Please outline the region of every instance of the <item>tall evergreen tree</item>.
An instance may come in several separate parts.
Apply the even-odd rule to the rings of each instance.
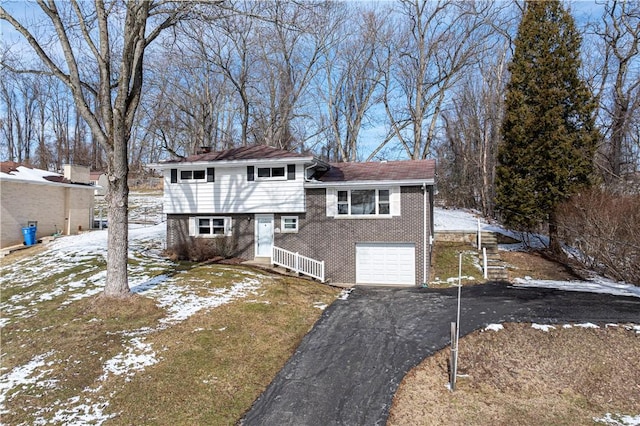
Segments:
[[[548,225],[551,250],[560,253],[557,229],[556,212],[557,206],[581,188],[589,184],[593,166],[593,159],[599,135],[594,123],[595,101],[587,86],[579,77],[581,38],[577,31],[572,17],[557,0],[543,1],[528,1],[515,44],[515,52],[509,68],[511,75],[507,88],[503,126],[503,140],[499,147],[496,175],[496,207],[507,226],[524,231],[531,231],[542,225]]]

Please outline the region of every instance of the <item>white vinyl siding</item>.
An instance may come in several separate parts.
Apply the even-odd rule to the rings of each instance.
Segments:
[[[164,213],[172,214],[223,213],[260,213],[264,212],[283,213],[301,213],[305,211],[305,197],[303,173],[304,167],[297,165],[295,179],[287,180],[286,175],[287,165],[283,164],[285,175],[284,180],[260,179],[253,181],[247,181],[247,169],[246,164],[232,167],[215,166],[215,182],[207,182],[206,179],[194,182],[184,182],[177,184],[170,184],[170,170],[165,171]],[[261,167],[255,166],[257,176],[257,169]]]

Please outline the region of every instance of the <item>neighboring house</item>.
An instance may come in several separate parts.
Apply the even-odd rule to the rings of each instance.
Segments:
[[[22,228],[28,226],[30,222],[37,222],[37,239],[58,233],[67,235],[91,228],[94,198],[94,187],[89,184],[89,169],[85,167],[65,165],[64,175],[34,168],[13,162],[1,162],[0,167],[0,198],[1,202],[0,233],[0,248],[21,244],[23,240]]]
[[[233,240],[238,258],[271,258],[274,246],[325,262],[325,277],[335,283],[417,285],[427,282],[430,262],[433,215],[433,196],[435,165],[434,160],[328,164],[313,156],[279,150],[271,147],[258,145],[196,155],[149,166],[164,172],[164,212],[167,216],[167,246],[190,243],[199,238],[225,238]]]
[[[91,171],[90,174],[90,182],[94,187],[94,192],[96,196],[105,196],[107,192],[108,186],[108,178],[106,172],[96,171]]]

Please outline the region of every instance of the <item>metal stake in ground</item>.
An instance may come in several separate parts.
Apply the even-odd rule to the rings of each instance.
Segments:
[[[459,263],[458,286],[457,315],[456,323],[452,323],[452,336],[451,365],[450,390],[454,391],[455,389],[457,373],[458,347],[460,328],[461,295],[461,291],[462,283],[461,285],[462,273],[462,251],[459,254]],[[455,334],[454,331],[454,326],[455,328]]]

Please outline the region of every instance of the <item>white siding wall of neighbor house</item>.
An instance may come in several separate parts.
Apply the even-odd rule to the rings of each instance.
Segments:
[[[171,169],[164,169],[164,212],[170,214],[225,213],[258,213],[305,212],[304,181],[304,164],[296,164],[296,178],[292,180],[286,180],[286,172],[283,180],[260,180],[257,175],[257,168],[262,166],[256,163],[255,181],[247,181],[247,163],[240,166],[217,166],[203,162],[202,166],[191,166],[187,167],[176,165],[179,175],[181,170],[202,170],[214,166],[215,170],[215,182],[200,181],[171,183]],[[270,163],[268,167],[287,167],[292,162],[279,164]]]

